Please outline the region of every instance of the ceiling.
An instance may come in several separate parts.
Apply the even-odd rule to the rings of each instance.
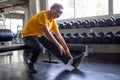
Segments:
[[[8,14],[9,13],[19,13],[23,14],[24,12],[24,8],[27,4],[29,0],[0,0],[0,13]]]

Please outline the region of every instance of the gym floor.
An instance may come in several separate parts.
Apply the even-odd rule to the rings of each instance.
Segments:
[[[5,55],[1,54],[0,57],[0,80],[120,80],[120,63],[105,61],[94,59],[89,57],[85,58],[85,60],[79,65],[78,69],[73,69],[73,67],[69,64],[65,65],[54,57],[53,58],[58,61],[58,64],[52,63],[47,63],[43,62],[43,59],[46,59],[46,55],[45,54],[41,54],[35,66],[38,71],[38,73],[34,74],[30,74],[26,72],[26,68],[24,62],[23,63],[22,51],[15,51],[14,50],[13,55],[6,55],[8,54],[13,52],[9,52]]]

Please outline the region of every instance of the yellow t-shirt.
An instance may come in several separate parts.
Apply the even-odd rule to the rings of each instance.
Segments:
[[[44,26],[48,27],[49,30],[53,32],[58,32],[59,30],[58,31],[58,26],[55,20],[56,19],[52,19],[52,21],[48,20],[48,11],[42,11],[32,17],[28,22],[25,27],[24,27],[22,31],[22,35],[23,37],[32,36],[36,36],[40,37],[44,35],[45,33],[42,28],[43,26],[41,25],[45,25]]]

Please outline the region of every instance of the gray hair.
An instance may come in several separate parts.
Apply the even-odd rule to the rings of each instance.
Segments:
[[[53,9],[57,7],[60,9],[63,9],[63,6],[61,4],[55,3],[51,6],[50,10],[51,9]]]

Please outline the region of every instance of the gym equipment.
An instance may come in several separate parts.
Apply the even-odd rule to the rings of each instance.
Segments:
[[[29,46],[25,45],[16,45],[12,46],[0,46],[0,53],[3,52],[13,51],[18,50],[26,49],[31,48]]]
[[[94,39],[95,37],[97,34],[94,32],[92,32],[88,34],[91,35]]]
[[[88,21],[86,20],[82,22],[81,23],[81,27],[86,28],[88,28]]]
[[[114,33],[112,31],[108,31],[110,32],[107,32],[103,38],[103,44],[112,44],[113,36],[114,38]]]
[[[71,24],[71,28],[74,29],[75,28],[74,23],[74,21],[70,21],[69,23]]]
[[[98,19],[93,19],[93,22],[94,20],[97,26],[98,23]]]
[[[5,41],[11,41],[14,36],[11,30],[7,29],[0,29],[0,42]],[[30,48],[28,46],[24,45],[15,45],[13,46],[0,46],[0,52],[4,52],[18,50]]]
[[[66,34],[62,33],[60,34],[63,36]]]
[[[114,36],[114,33],[111,31],[110,31],[106,33],[106,35],[110,35],[113,39]]]
[[[100,35],[96,35],[93,40],[93,43],[96,44],[102,44],[102,37]]]
[[[88,33],[84,32],[80,34],[85,37],[88,35],[86,34]]]
[[[117,17],[115,21],[115,25],[118,26],[120,26],[120,17]]]
[[[104,37],[105,35],[105,33],[103,32],[99,32],[98,35],[101,35],[99,36]]]
[[[114,22],[113,19],[109,18],[105,20],[105,25],[106,27],[113,26]]]
[[[76,41],[76,36],[75,36],[72,34],[71,34],[68,39],[68,43],[75,43]]]
[[[92,20],[89,22],[89,26],[92,27],[96,27],[97,25],[97,21],[96,20]]]
[[[0,29],[0,42],[5,41],[11,41],[14,36],[11,30],[7,29]]]
[[[85,38],[85,44],[92,44],[93,42],[93,36],[91,35],[87,35]]]
[[[81,27],[81,21],[80,20],[76,21],[78,22],[80,29]]]
[[[113,41],[111,41],[115,44],[120,44],[120,31],[118,31],[114,34]]]
[[[113,41],[111,41],[115,44],[120,44],[120,34],[116,34],[113,38]]]
[[[65,24],[63,23],[59,23],[58,26],[60,29],[65,29]]]
[[[68,33],[66,34],[67,38],[67,43],[75,43],[75,37],[70,33]]]
[[[113,39],[111,35],[105,35],[103,38],[103,44],[112,44],[112,39]]]
[[[105,26],[104,22],[105,24],[105,20],[104,19],[100,19],[98,22],[98,27],[104,27]]]
[[[92,32],[88,34],[91,35],[93,39],[93,44],[102,44],[102,39],[101,35],[98,34],[94,32]]]
[[[110,19],[113,19],[111,20],[115,21],[115,17],[113,16],[111,16]]]
[[[65,28],[67,29],[71,29],[72,27],[72,23],[68,22],[65,23]]]
[[[73,22],[72,24],[74,27],[75,28],[80,28],[79,23],[80,22],[75,22],[77,21]]]
[[[66,36],[65,34],[62,36],[66,43],[68,43],[68,36]]]
[[[19,50],[26,49],[30,49],[30,47],[26,45],[22,44],[20,45],[6,46],[0,46],[0,53],[5,52]],[[13,37],[13,32],[11,30],[7,29],[0,29],[0,42],[5,41],[11,41]],[[51,59],[51,55],[48,55],[49,59],[48,61],[52,63],[53,63],[53,61]],[[54,63],[55,63],[56,62],[54,62]]]
[[[74,33],[73,35],[77,37],[81,34],[79,33]]]
[[[81,34],[80,36],[80,33],[75,33],[73,34],[75,37],[75,43],[82,44],[84,43],[84,38]]]
[[[111,16],[110,19],[112,19],[113,22],[113,26],[115,26],[115,19],[117,19],[113,16]]]

